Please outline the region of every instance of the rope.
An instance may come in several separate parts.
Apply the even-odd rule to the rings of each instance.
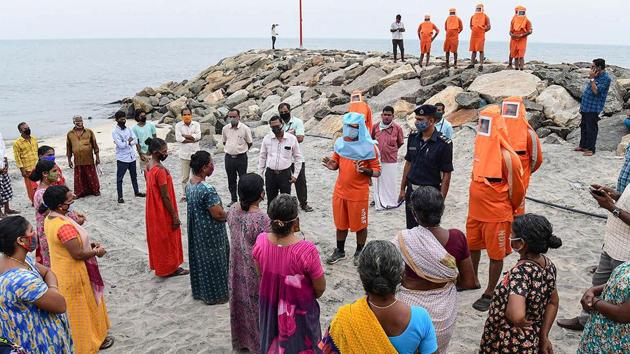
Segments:
[[[526,199],[534,202],[552,207],[572,212],[589,216],[603,219],[607,219],[607,216],[605,215],[588,212],[581,210],[568,207],[560,205],[530,197],[526,197]]]

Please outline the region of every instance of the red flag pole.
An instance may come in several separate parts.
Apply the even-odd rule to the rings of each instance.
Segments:
[[[303,46],[303,38],[302,19],[302,0],[299,0],[299,18],[300,24],[299,22],[300,30],[300,48],[304,47]]]

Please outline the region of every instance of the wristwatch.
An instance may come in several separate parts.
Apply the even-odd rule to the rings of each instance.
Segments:
[[[596,79],[592,78],[591,77],[590,82],[595,82],[595,80]]]
[[[619,208],[615,207],[612,211],[612,213],[615,217],[620,218],[620,215],[622,210]]]

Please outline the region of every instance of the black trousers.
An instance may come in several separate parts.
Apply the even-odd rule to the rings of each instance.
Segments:
[[[117,161],[117,194],[119,199],[123,197],[122,182],[127,170],[129,171],[133,188],[135,195],[139,193],[137,178],[136,160],[132,162],[126,163],[128,162]]]
[[[411,194],[413,193],[413,189],[410,183],[408,182],[406,187],[405,200],[405,207],[406,225],[407,229],[411,229],[419,225],[414,216],[413,212],[413,208],[411,202]],[[442,190],[441,189],[440,185],[430,185],[438,190]]]
[[[298,200],[301,206],[306,206],[308,203],[308,199],[307,186],[305,174],[305,164],[303,161],[302,167],[295,184],[295,188]],[[293,173],[295,168],[293,164],[290,171]]]
[[[595,112],[581,112],[581,124],[580,122],[581,136],[579,146],[581,148],[595,152],[596,148],[596,144],[598,132],[598,128],[599,114]]]
[[[404,42],[402,39],[398,40],[399,39],[393,39],[392,42],[393,46],[394,60],[396,60],[397,56],[397,52],[398,48],[400,48],[401,56],[401,58],[404,62]]]
[[[265,172],[265,181],[266,193],[268,205],[281,193],[287,194],[291,194],[291,184],[290,179],[292,174],[290,168],[283,170],[278,171],[267,168]]]
[[[248,161],[247,154],[245,153],[237,155],[230,155],[226,153],[225,156],[225,168],[228,180],[228,186],[231,197],[231,201],[235,203],[238,199],[237,190],[237,174],[239,179],[240,178],[247,173]]]
[[[272,49],[275,49],[276,37],[277,36],[272,36]]]

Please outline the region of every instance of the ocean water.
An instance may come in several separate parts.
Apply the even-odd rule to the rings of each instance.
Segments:
[[[14,139],[18,135],[17,124],[22,121],[28,122],[34,135],[41,137],[61,134],[71,127],[71,117],[75,114],[81,114],[84,118],[105,119],[119,107],[109,103],[134,94],[146,86],[155,86],[170,80],[179,81],[190,78],[223,58],[249,49],[270,47],[270,39],[259,38],[255,39],[118,39],[0,41],[0,122],[0,131],[5,139]],[[611,64],[630,67],[630,46],[557,44],[529,43],[527,59],[554,63],[588,61],[596,57],[603,57]],[[391,41],[386,39],[306,39],[303,47],[309,49],[351,49],[365,51],[391,51]],[[504,62],[507,58],[508,42],[486,42],[486,56],[491,60]],[[406,40],[405,45],[407,53],[418,55],[418,40]],[[298,46],[298,40],[279,38],[276,46],[294,48]],[[437,40],[433,47],[435,54],[441,55],[442,42]],[[462,40],[459,48],[468,49],[468,43]],[[463,50],[462,57],[468,57],[469,53]]]

